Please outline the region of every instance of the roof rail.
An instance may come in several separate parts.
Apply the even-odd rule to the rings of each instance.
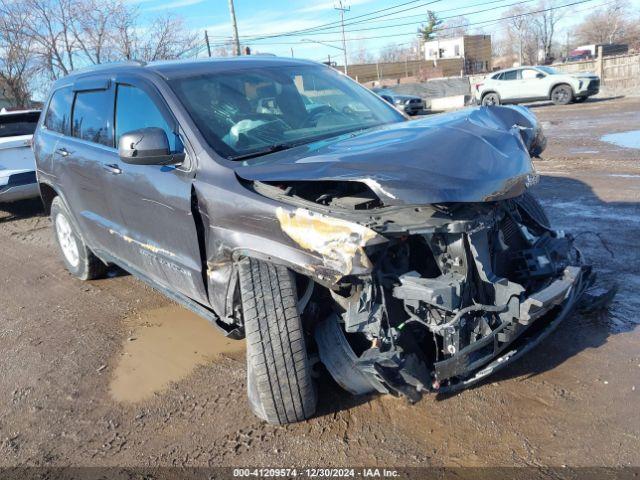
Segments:
[[[71,72],[72,74],[90,72],[97,71],[114,68],[115,67],[130,67],[134,66],[143,67],[147,65],[147,63],[143,61],[135,60],[131,60],[127,61],[113,62],[88,66],[77,69],[75,69]]]

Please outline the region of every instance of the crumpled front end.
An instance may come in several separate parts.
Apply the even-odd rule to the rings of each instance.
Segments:
[[[308,332],[313,334],[320,360],[338,383],[353,394],[373,392],[393,393],[416,401],[423,391],[447,392],[471,385],[534,347],[578,305],[595,278],[573,243],[573,237],[551,229],[546,214],[527,188],[538,180],[530,160],[542,152],[547,142],[535,117],[527,109],[497,107],[471,110],[433,120],[379,130],[317,146],[235,170],[244,187],[276,204],[278,232],[288,241],[288,252],[304,251],[304,262],[285,261],[286,266],[299,273],[299,310]]]
[[[530,348],[572,311],[593,281],[591,269],[583,264],[570,236],[551,230],[529,193],[516,199],[488,204],[441,206],[434,214],[434,224],[393,238],[370,255],[374,268],[370,276],[357,278],[331,294],[337,306],[327,319],[316,325],[316,336],[320,357],[336,380],[347,390],[357,395],[373,391],[403,395],[414,401],[424,391],[444,392],[467,386],[483,378]]]

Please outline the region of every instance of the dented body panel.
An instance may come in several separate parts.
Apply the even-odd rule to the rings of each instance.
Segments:
[[[313,181],[332,180],[364,182],[380,197],[385,205],[418,205],[452,202],[478,202],[515,197],[523,192],[528,178],[534,174],[529,151],[534,144],[538,127],[529,114],[520,108],[504,108],[478,108],[451,113],[431,116],[424,119],[390,125],[376,129],[302,146],[295,149],[246,162],[235,169],[240,178],[262,181]]]

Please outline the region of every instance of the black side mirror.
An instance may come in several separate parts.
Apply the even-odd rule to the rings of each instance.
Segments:
[[[537,79],[540,79],[545,78],[545,75],[542,73],[537,73],[536,76]]]
[[[164,130],[157,127],[150,127],[127,132],[121,136],[118,143],[118,150],[120,158],[124,163],[140,165],[175,165],[183,162],[185,157],[183,153],[177,154],[171,154],[168,138]]]

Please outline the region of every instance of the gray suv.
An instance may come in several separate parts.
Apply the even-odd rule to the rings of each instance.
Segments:
[[[523,107],[481,107],[411,122],[376,95],[331,68],[315,63],[268,56],[218,60],[110,65],[77,72],[55,83],[34,137],[38,184],[67,270],[82,280],[99,278],[110,264],[118,265],[205,318],[231,338],[247,338],[247,382],[250,407],[261,419],[279,424],[306,419],[315,412],[317,396],[312,373],[321,363],[342,387],[353,394],[390,393],[416,401],[423,392],[449,392],[472,385],[529,350],[573,310],[592,281],[591,270],[574,251],[572,237],[554,231],[540,205],[526,189],[537,180],[530,157],[541,153],[546,141],[535,118]]]

